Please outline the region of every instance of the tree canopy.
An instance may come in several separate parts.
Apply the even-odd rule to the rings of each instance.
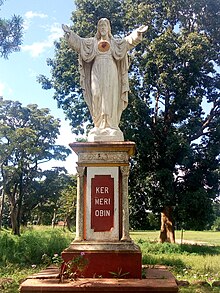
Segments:
[[[23,31],[22,33],[23,28],[22,25],[23,21],[21,17],[16,15],[14,15],[9,19],[0,18],[0,57],[7,58],[10,53],[15,52],[20,50],[19,46],[21,45],[22,41]],[[3,4],[4,0],[0,0],[0,8]]]
[[[220,113],[220,76],[219,72],[220,60],[219,56],[220,36],[220,0],[198,0],[194,1],[166,0],[161,1],[153,0],[146,1],[126,0],[102,1],[76,0],[76,10],[72,14],[72,29],[82,37],[92,37],[96,31],[96,25],[99,18],[106,17],[110,19],[113,33],[116,37],[123,37],[135,28],[143,24],[148,24],[149,28],[142,43],[130,52],[130,85],[129,106],[123,114],[120,126],[124,133],[126,140],[135,141],[137,150],[135,157],[131,159],[130,189],[131,223],[134,228],[143,228],[146,222],[146,213],[148,209],[158,213],[166,206],[172,206],[178,223],[185,228],[202,229],[212,220],[212,201],[217,195],[219,188]],[[66,42],[62,39],[54,45],[56,49],[54,59],[47,60],[47,64],[51,67],[51,78],[39,75],[39,81],[44,89],[55,89],[54,99],[63,110],[69,120],[75,133],[83,133],[85,124],[90,127],[91,120],[89,112],[83,99],[79,81],[77,54],[67,47]]]
[[[16,102],[0,98],[0,166],[1,170],[0,179],[2,183],[2,188],[3,192],[7,197],[10,204],[10,210],[11,222],[14,234],[19,234],[20,224],[23,211],[23,205],[25,201],[37,185],[39,179],[42,175],[41,173],[40,164],[50,161],[51,159],[60,160],[64,160],[71,151],[65,147],[60,145],[56,145],[55,141],[59,133],[60,121],[52,116],[47,108],[39,109],[37,105],[30,105],[23,107],[20,102]]]
[[[66,169],[59,167],[55,167],[50,170],[48,170],[41,172],[41,177],[37,182],[37,187],[35,184],[34,193],[30,198],[32,203],[28,202],[26,206],[30,208],[25,211],[29,214],[25,217],[33,223],[47,225],[56,225],[59,221],[63,221],[68,227],[70,231],[75,224],[74,219],[75,219],[76,197],[76,178],[72,175],[68,175]]]

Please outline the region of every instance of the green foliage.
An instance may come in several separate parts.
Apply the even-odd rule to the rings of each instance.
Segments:
[[[184,287],[180,288],[179,292],[182,293],[210,293],[210,292],[215,293],[219,293],[219,289],[218,287],[214,288],[212,288],[209,286],[191,285],[193,286]]]
[[[178,245],[180,244],[162,243],[158,243],[146,241],[141,240],[140,238],[137,242],[144,254],[155,254],[155,255],[159,254],[163,255],[164,254],[182,254],[187,255],[191,254],[196,255],[216,255],[220,254],[220,248],[219,246],[215,246],[195,245],[186,244]]]
[[[10,282],[4,285],[4,293],[9,292],[18,292],[19,283],[28,276],[39,271],[42,267],[41,256],[41,249],[36,247],[34,243],[36,241],[38,246],[49,247],[43,250],[49,260],[45,265],[48,265],[53,259],[53,263],[58,262],[60,265],[60,253],[62,249],[66,248],[71,241],[71,234],[58,229],[34,227],[33,231],[26,231],[19,237],[12,235],[7,232],[0,232],[0,278],[10,278]],[[206,281],[211,284],[214,280],[219,280],[220,264],[220,245],[213,246],[205,245],[182,245],[165,243],[165,245],[160,243],[152,242],[156,236],[154,231],[142,232],[131,232],[132,239],[140,235],[142,239],[138,238],[137,243],[141,246],[143,258],[143,263],[150,267],[157,265],[167,265],[174,275],[179,280],[187,280],[191,282],[198,280]],[[187,231],[184,235],[189,236],[188,238],[196,240],[196,236],[201,241],[212,239],[219,239],[219,232],[203,232]],[[180,292],[218,292],[215,288],[205,291],[203,287],[190,286],[187,291],[180,290]],[[75,261],[80,263],[86,256],[83,255]],[[125,274],[119,270],[115,275]],[[22,255],[22,248],[27,256]],[[10,264],[9,259],[14,262]],[[36,249],[36,254],[32,253]],[[159,235],[159,231],[155,232]],[[149,239],[147,242],[145,239]]]
[[[0,262],[2,265],[6,265],[9,263],[13,263],[23,265],[42,264],[42,256],[45,254],[52,258],[56,253],[59,254],[61,253],[63,249],[67,247],[71,241],[70,236],[59,229],[54,229],[48,230],[44,231],[28,231],[23,234],[19,237],[14,236],[6,232],[0,232],[0,249],[1,251]]]
[[[136,229],[146,228],[146,211],[151,210],[155,213],[159,213],[166,206],[173,206],[176,220],[179,226],[195,229],[201,229],[211,225],[213,220],[211,203],[218,193],[219,185],[220,116],[219,111],[220,107],[219,92],[220,88],[219,61],[219,21],[220,2],[211,0],[187,1],[147,1],[93,1],[77,0],[76,9],[72,14],[72,29],[82,37],[92,37],[96,31],[96,24],[99,18],[108,17],[111,21],[113,34],[122,37],[129,33],[132,29],[146,23],[149,27],[142,43],[135,48],[129,55],[131,63],[130,70],[130,85],[129,104],[122,116],[122,120],[120,125],[127,140],[135,141],[137,152],[131,163],[131,172],[129,180],[129,198],[131,210],[130,218],[132,227]],[[55,88],[54,97],[70,121],[75,133],[83,133],[85,124],[91,127],[91,118],[82,96],[79,80],[77,54],[68,48],[63,38],[57,45],[54,60],[48,60],[48,64],[51,68],[51,79],[40,75],[39,79],[44,89]]]
[[[65,207],[72,211],[71,203],[70,198],[68,203],[65,202],[64,197],[64,193],[67,188],[73,188],[76,184],[76,183],[72,176],[68,175],[65,168],[58,168],[53,168],[49,170],[42,172],[42,178],[39,182],[39,186],[36,192],[35,201],[32,201],[31,212],[30,218],[32,219],[32,223],[36,224],[45,225],[51,225],[49,224],[55,225],[59,221],[66,221],[66,214],[61,212]],[[68,207],[65,205],[67,203]]]
[[[64,279],[76,280],[80,277],[83,277],[83,272],[87,266],[89,262],[87,258],[86,257],[84,252],[81,252],[80,255],[76,256],[71,260],[62,263],[59,276],[61,282],[64,282]]]
[[[129,276],[129,272],[123,272],[121,267],[120,269],[117,270],[119,271],[114,272],[110,272],[111,275],[115,278],[120,279],[125,278],[128,274]]]
[[[7,264],[7,266],[1,266],[0,269],[1,286],[0,288],[1,292],[8,293],[19,293],[19,288],[20,284],[26,277],[38,272],[44,267],[40,266],[37,268],[34,266],[24,266],[16,264]]]
[[[62,190],[61,197],[59,198],[58,205],[58,209],[57,216],[65,221],[69,230],[73,230],[75,228],[76,218],[76,213],[77,193],[77,185],[76,176],[72,176],[71,179],[72,179],[68,186],[66,186],[66,188]]]
[[[215,34],[204,33],[204,15],[209,12],[216,13],[212,9],[214,3],[209,0],[207,4],[207,10],[202,17],[200,13],[205,1],[197,1],[198,5],[188,6],[178,1],[153,3],[156,5],[151,7],[147,13],[152,19],[152,26],[148,32],[151,43],[146,40],[139,52],[135,52],[132,68],[135,72],[130,84],[134,86],[130,99],[130,104],[123,117],[122,125],[127,138],[135,140],[137,148],[137,156],[132,160],[130,180],[130,200],[132,225],[136,228],[143,228],[147,218],[143,216],[146,210],[151,209],[155,212],[160,212],[164,206],[173,206],[177,224],[184,227],[195,229],[201,229],[213,222],[211,202],[218,192],[219,178],[218,166],[219,162],[219,133],[218,129],[219,119],[219,75],[213,65],[213,61],[220,64],[217,56],[218,44],[214,45],[211,40],[218,42]],[[206,102],[211,109],[210,114],[204,106]],[[220,1],[215,6],[220,11]]]
[[[220,217],[217,217],[214,222],[212,228],[212,230],[216,231],[220,231]]]
[[[27,206],[27,212],[31,204],[37,200],[33,196],[40,190],[39,179],[43,175],[39,166],[42,163],[48,162],[52,159],[59,160],[64,160],[71,151],[63,146],[54,144],[59,134],[60,121],[52,116],[47,108],[43,109],[39,109],[36,105],[29,105],[26,107],[22,107],[21,103],[8,100],[4,100],[0,97],[0,166],[1,170],[0,179],[2,182],[3,191],[6,196],[10,206],[11,226],[12,224],[13,233],[19,235],[19,231],[22,217],[22,206]]]
[[[194,245],[187,244],[181,245],[177,244],[163,243],[165,244],[147,242],[139,240],[139,245],[141,246],[142,254],[142,263],[150,266],[159,265],[164,265],[169,267],[175,276],[179,280],[187,280],[191,282],[197,280],[201,280],[209,282],[209,283],[215,280],[218,280],[220,276],[219,272],[220,264],[219,260],[220,250],[220,246],[216,246]]]
[[[20,50],[19,45],[21,45],[22,41],[23,32],[23,28],[22,23],[23,25],[23,19],[19,16],[14,15],[11,19],[6,19],[0,18],[0,57],[7,58],[10,53],[15,52]],[[0,1],[0,7],[3,3],[3,1]]]

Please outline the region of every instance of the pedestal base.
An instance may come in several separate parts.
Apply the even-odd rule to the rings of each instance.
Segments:
[[[85,253],[84,257],[88,260],[88,264],[85,269],[82,273],[84,277],[89,278],[99,277],[106,278],[122,277],[127,278],[133,278],[141,279],[142,271],[142,267],[141,252],[138,246],[131,242],[125,242],[101,243],[84,241],[79,243],[75,242],[72,243],[69,248],[65,249],[62,253],[62,257],[65,262],[71,260],[75,257],[79,256],[82,252]]]
[[[89,278],[79,279],[76,281],[71,281],[67,280],[63,283],[59,283],[59,280],[57,278],[59,273],[57,269],[48,269],[40,273],[29,277],[21,284],[20,289],[20,293],[37,293],[48,292],[52,293],[65,292],[74,292],[101,293],[105,292],[107,293],[126,292],[135,293],[140,292],[151,293],[155,292],[166,293],[171,293],[178,292],[178,287],[176,283],[175,279],[171,273],[167,269],[163,268],[156,268],[154,269],[146,269],[146,279],[141,280],[135,279],[93,279]]]

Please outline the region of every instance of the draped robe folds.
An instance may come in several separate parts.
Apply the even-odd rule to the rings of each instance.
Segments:
[[[112,37],[109,39],[110,49],[104,52],[100,52],[98,48],[98,41],[96,37],[90,38],[82,38],[73,32],[70,33],[67,39],[70,47],[79,53],[79,60],[80,82],[83,92],[84,98],[88,106],[94,123],[95,129],[97,131],[109,129],[120,131],[118,127],[123,110],[127,107],[129,86],[128,79],[128,62],[127,51],[137,45],[142,39],[142,35],[137,33],[137,31],[133,31],[131,34],[123,39],[116,39]]]

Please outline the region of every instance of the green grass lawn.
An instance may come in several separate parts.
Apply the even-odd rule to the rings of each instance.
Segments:
[[[141,248],[143,263],[148,264],[153,266],[158,264],[165,265],[172,271],[177,280],[184,280],[188,281],[192,284],[197,281],[205,281],[211,284],[215,280],[220,280],[220,232],[204,231],[183,231],[183,238],[182,245],[178,244],[172,244],[166,243],[162,244],[158,243],[160,232],[158,231],[132,231],[130,234],[134,241],[138,243]],[[220,288],[218,287],[191,285],[188,287],[180,287],[180,293],[197,293],[220,292]],[[181,231],[176,231],[176,237],[177,243],[181,243]]]
[[[178,244],[158,243],[160,231],[131,231],[131,236],[140,247],[142,251],[143,264],[152,266],[157,265],[166,265],[178,280],[186,280],[191,283],[196,280],[207,281],[210,285],[215,280],[220,280],[220,232],[212,232],[206,231],[202,232],[192,231],[184,231],[183,236],[184,241],[182,245]],[[21,237],[16,237],[10,234],[10,231],[4,231],[0,233],[0,277],[9,281],[2,286],[0,282],[0,292],[9,293],[14,293],[18,292],[19,283],[27,276],[37,272],[48,264],[42,264],[42,255],[46,253],[50,260],[55,252],[59,254],[65,249],[74,237],[74,234],[57,227],[53,229],[49,227],[33,227],[24,231]],[[192,286],[180,288],[180,293],[197,293],[220,292],[220,287],[216,288],[197,286]],[[181,231],[176,231],[176,239],[181,239]],[[192,243],[200,243],[197,245],[192,245]]]
[[[220,232],[208,231],[183,231],[183,240],[188,241],[199,242],[206,243],[209,245],[220,245]],[[158,231],[134,231],[130,232],[131,237],[136,241],[140,239],[151,241],[158,241],[159,239],[160,232]],[[181,240],[181,231],[176,231],[175,234],[176,240]]]

